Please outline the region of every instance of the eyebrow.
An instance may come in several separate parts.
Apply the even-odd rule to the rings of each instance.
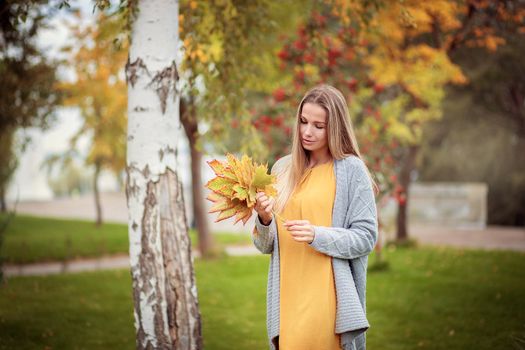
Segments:
[[[326,125],[326,122],[316,121],[315,121],[312,123],[322,124]],[[307,119],[304,115],[300,115],[301,118]]]

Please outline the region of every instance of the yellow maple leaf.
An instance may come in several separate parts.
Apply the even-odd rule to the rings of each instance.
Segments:
[[[227,154],[227,159],[224,163],[214,159],[208,162],[216,176],[208,182],[205,186],[212,191],[206,198],[214,203],[209,213],[219,212],[216,222],[235,216],[235,223],[242,220],[245,225],[251,216],[256,201],[255,198],[257,192],[263,191],[269,196],[276,196],[277,192],[274,186],[276,179],[274,175],[268,174],[268,169],[267,165],[259,164],[255,163],[249,156],[243,155],[240,160],[231,154]]]

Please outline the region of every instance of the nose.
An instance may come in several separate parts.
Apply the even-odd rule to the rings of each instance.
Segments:
[[[311,136],[312,132],[311,134],[311,125],[307,124],[304,129],[304,133],[302,133],[306,136]]]

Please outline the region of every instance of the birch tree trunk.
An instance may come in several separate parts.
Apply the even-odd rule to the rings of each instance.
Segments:
[[[179,96],[176,86],[178,75],[175,61],[178,48],[178,2],[174,0],[137,0],[137,16],[132,25],[131,47],[126,72],[128,83],[128,128],[127,179],[126,190],[129,213],[130,258],[133,287],[135,326],[137,338],[137,349],[202,349],[201,326],[191,249],[183,202],[182,187],[176,172],[176,147],[179,124]]]

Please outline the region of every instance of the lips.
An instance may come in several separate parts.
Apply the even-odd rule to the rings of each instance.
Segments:
[[[311,140],[302,139],[303,142],[306,143],[312,143],[315,141]]]

